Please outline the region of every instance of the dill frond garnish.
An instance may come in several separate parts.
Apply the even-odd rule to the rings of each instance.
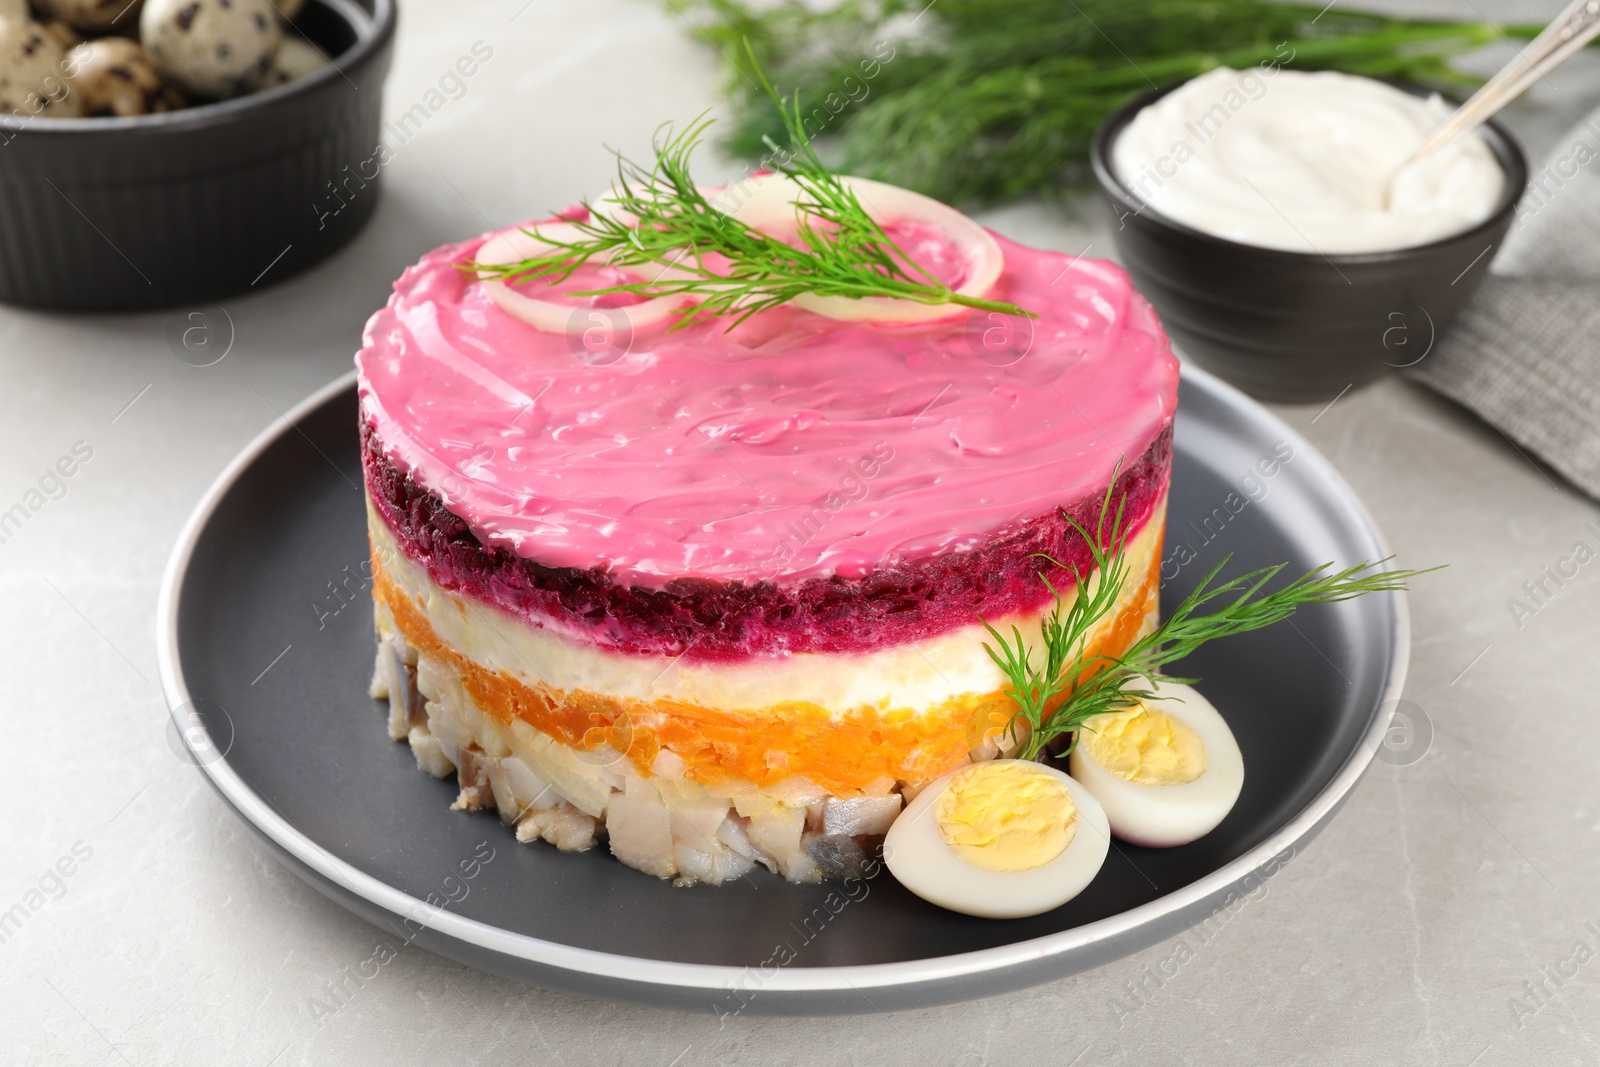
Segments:
[[[1542,28],[1389,16],[1322,3],[1279,3],[1272,0],[1070,0],[850,0],[824,5],[797,0],[667,0],[727,61],[726,89],[736,108],[727,147],[737,155],[756,157],[783,125],[762,93],[745,79],[755,60],[781,85],[803,89],[809,101],[830,103],[809,118],[812,132],[835,140],[843,170],[922,192],[950,203],[993,202],[1085,182],[1090,138],[1107,115],[1135,95],[1223,66],[1242,69],[1264,64],[1303,70],[1329,69],[1449,90],[1466,91],[1482,81],[1452,65],[1453,58],[1505,39],[1531,37]],[[748,38],[754,59],[736,46]]]
[[[1324,564],[1278,588],[1267,589],[1288,564],[1265,566],[1224,581],[1218,581],[1232,554],[1219,561],[1157,628],[1117,656],[1093,652],[1089,646],[1097,625],[1111,617],[1128,577],[1127,537],[1121,503],[1112,511],[1112,487],[1108,487],[1095,530],[1091,533],[1069,515],[1067,520],[1088,545],[1094,566],[1089,576],[1045,556],[1052,564],[1072,574],[1075,595],[1070,602],[1045,576],[1040,576],[1056,601],[1041,623],[1042,651],[1037,652],[1015,625],[1009,637],[983,621],[994,642],[983,647],[1008,681],[1007,694],[1017,707],[1004,733],[1021,746],[1019,758],[1036,759],[1054,742],[1074,732],[1096,715],[1121,710],[1155,696],[1149,686],[1161,682],[1192,684],[1200,679],[1166,675],[1161,667],[1184,658],[1207,642],[1263,628],[1289,618],[1302,605],[1344,601],[1369,593],[1405,590],[1407,581],[1434,570],[1381,569],[1393,556],[1327,573],[1333,564]]]
[[[657,278],[583,291],[581,296],[629,293],[651,298],[682,294],[697,302],[681,310],[673,329],[721,316],[732,316],[730,326],[807,293],[825,297],[902,299],[923,304],[954,304],[990,312],[1037,318],[1018,305],[957,293],[925,270],[896,245],[864,207],[850,185],[819,160],[802,121],[799,92],[786,103],[751,59],[751,67],[782,117],[787,146],[767,141],[775,169],[797,184],[797,246],[750,227],[714,205],[691,177],[690,158],[712,121],[702,116],[679,131],[665,124],[654,139],[655,162],[646,166],[617,153],[618,174],[603,211],[585,202],[582,217],[569,220],[579,235],[568,242],[534,233],[552,249],[541,256],[503,264],[468,263],[464,267],[482,279],[563,281],[588,263],[620,268],[656,266],[667,270]]]

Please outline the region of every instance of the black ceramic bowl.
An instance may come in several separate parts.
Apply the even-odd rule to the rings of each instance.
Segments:
[[[1115,240],[1122,263],[1186,355],[1257,398],[1291,403],[1331,399],[1347,388],[1369,383],[1394,368],[1419,363],[1480,283],[1511,222],[1528,176],[1525,158],[1513,139],[1493,122],[1480,131],[1506,173],[1505,189],[1494,211],[1481,224],[1438,241],[1393,251],[1320,255],[1245,245],[1198,231],[1150,210],[1114,175],[1109,158],[1114,141],[1138,111],[1178,87],[1172,85],[1134,98],[1106,119],[1090,147],[1093,170],[1116,224]]]
[[[15,116],[0,117],[0,300],[46,308],[87,311],[133,311],[201,302],[277,282],[326,258],[357,234],[375,207],[381,167],[377,156],[382,85],[389,68],[396,17],[394,0],[309,0],[293,27],[332,59],[333,66],[273,90],[163,114],[124,118],[50,119]]]

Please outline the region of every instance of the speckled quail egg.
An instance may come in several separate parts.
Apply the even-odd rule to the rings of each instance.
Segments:
[[[33,18],[27,0],[0,0],[0,18],[10,18],[27,20]]]
[[[969,765],[938,779],[922,790],[890,827],[884,842],[884,861],[897,880],[917,896],[946,909],[985,918],[1019,918],[1048,912],[1078,895],[1096,877],[1108,854],[1110,838],[1106,815],[1089,791],[1061,771],[1029,760],[999,759]]]
[[[46,19],[39,22],[40,26],[66,50],[70,51],[74,47],[84,42],[86,37],[73,27],[59,19]]]
[[[146,50],[163,73],[179,87],[202,97],[227,97],[249,89],[267,71],[284,33],[272,0],[147,0],[140,19],[141,40]]]
[[[1244,779],[1244,761],[1234,736],[1217,709],[1191,686],[1162,682],[1150,688],[1156,698],[1088,719],[1078,733],[1069,761],[1070,773],[1101,803],[1114,835],[1131,843],[1152,847],[1169,847],[1189,843],[1214,829],[1229,814],[1241,792]]]
[[[31,20],[0,17],[0,112],[52,118],[75,117],[81,114],[81,108],[66,82],[63,68],[66,54],[58,42],[39,25]]]
[[[282,18],[293,21],[304,7],[305,0],[275,0],[277,9]]]
[[[61,21],[74,28],[92,31],[131,28],[138,24],[140,6],[143,0],[34,0],[43,16]]]
[[[164,82],[160,72],[139,44],[126,38],[106,37],[79,45],[66,55],[67,81],[86,116],[132,116],[173,110],[183,106],[182,94]]]
[[[283,41],[266,72],[256,88],[265,89],[289,83],[331,65],[328,60],[313,45],[290,33],[285,35]]]

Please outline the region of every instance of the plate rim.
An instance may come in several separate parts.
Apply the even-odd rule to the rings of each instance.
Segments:
[[[226,494],[264,451],[286,434],[298,431],[299,420],[357,384],[353,369],[320,388],[268,425],[218,475],[181,529],[161,580],[156,617],[157,652],[162,689],[178,734],[212,784],[230,805],[278,848],[322,878],[393,915],[423,925],[446,937],[533,964],[594,978],[719,995],[750,973],[751,967],[658,960],[577,947],[517,933],[435,907],[343,861],[313,841],[261,798],[213,748],[203,760],[195,747],[210,740],[179,712],[192,701],[182,671],[176,611],[197,542]],[[1344,802],[1375,757],[1390,723],[1380,712],[1402,695],[1410,660],[1410,621],[1407,593],[1398,591],[1388,598],[1395,639],[1390,650],[1387,680],[1364,736],[1331,779],[1293,818],[1255,847],[1201,879],[1131,909],[1077,927],[1004,945],[951,955],[885,963],[783,968],[762,976],[762,991],[782,994],[857,992],[968,979],[1029,965],[1110,942],[1218,897],[1295,845],[1311,838]],[[1382,558],[1391,552],[1384,534],[1351,486],[1315,446],[1271,411],[1206,370],[1183,363],[1181,377],[1269,422],[1344,499],[1340,501],[1360,520]]]

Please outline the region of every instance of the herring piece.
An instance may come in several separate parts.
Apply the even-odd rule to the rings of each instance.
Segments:
[[[459,811],[475,811],[495,806],[497,802],[493,791],[489,773],[492,763],[481,749],[474,747],[461,748],[457,765],[459,793],[450,810]]]
[[[503,822],[518,825],[528,812],[545,810],[562,802],[551,787],[516,756],[506,756],[494,761],[489,770],[489,777],[495,800]]]
[[[808,833],[804,839],[804,848],[807,856],[816,867],[822,880],[839,880],[850,877],[861,877],[868,859],[865,851],[855,839],[849,836]]]
[[[737,853],[726,850],[704,851],[680,842],[674,845],[673,862],[679,871],[674,884],[685,886],[702,882],[714,886],[721,885],[725,882],[748,874],[755,866],[751,860]]]
[[[785,873],[788,862],[800,854],[802,833],[804,829],[805,810],[800,808],[778,808],[767,814],[751,815],[745,828],[748,840],[757,848],[770,855]]]
[[[425,724],[425,715],[420,720],[414,711],[422,701],[416,690],[412,672],[406,665],[396,642],[384,639],[379,645],[380,652],[372,689],[373,697],[383,696],[389,700],[388,728],[391,737],[397,740],[405,738],[412,726]]]
[[[377,650],[372,679],[369,684],[368,695],[375,700],[389,700],[391,691],[389,666],[390,660],[389,643],[380,636],[377,645]]]
[[[149,0],[142,12],[139,23],[142,43],[160,69],[183,89],[203,97],[224,98],[247,91],[265,75],[283,39],[283,29],[271,0]]]
[[[443,778],[449,775],[455,768],[436,738],[431,735],[425,726],[411,727],[408,733],[408,740],[419,768],[435,778]]]
[[[876,836],[885,835],[902,808],[902,800],[898,793],[886,796],[843,799],[829,799],[823,805],[822,833],[832,836]]]
[[[755,863],[760,863],[773,873],[777,873],[777,863],[764,851],[755,847],[747,833],[747,820],[736,814],[730,814],[718,828],[715,839],[730,851]]]
[[[673,841],[668,810],[658,802],[653,804],[648,800],[620,794],[611,800],[606,811],[606,824],[613,854],[628,866],[658,877],[668,877],[678,873],[673,858]]]
[[[540,838],[563,851],[582,851],[594,845],[598,825],[598,821],[563,802],[548,808],[528,811],[516,824],[516,839],[524,844]]]

